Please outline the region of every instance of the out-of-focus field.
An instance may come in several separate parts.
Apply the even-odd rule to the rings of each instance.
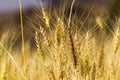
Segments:
[[[85,10],[76,8],[74,1],[69,4],[71,5],[66,7],[65,5],[56,7],[52,6],[51,8],[42,7],[41,9],[29,10],[21,15],[21,13],[16,15],[6,17],[10,17],[8,22],[1,21],[0,28],[0,80],[119,80],[120,78],[120,26],[119,9],[112,8],[116,13],[112,14],[108,20],[108,11],[105,15],[101,13],[101,9],[99,14],[96,13],[98,12],[91,7]],[[115,20],[112,16],[117,17]],[[82,10],[78,12],[77,10]],[[23,25],[20,24],[23,22]],[[83,13],[80,12],[84,11]]]

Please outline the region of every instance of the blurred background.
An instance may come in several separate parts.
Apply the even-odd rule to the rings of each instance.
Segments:
[[[12,19],[15,15],[19,14],[19,0],[0,0],[0,22],[3,22],[8,19]],[[39,5],[38,0],[21,0],[22,2],[22,7],[24,12],[25,12],[33,7],[37,6],[36,7]],[[44,1],[44,3],[45,3],[45,2]]]
[[[19,0],[0,0],[0,22],[11,18],[15,16],[15,14],[19,13]],[[26,12],[33,7],[37,7],[41,5],[38,3],[42,2],[44,6],[48,6],[50,3],[52,5],[61,4],[64,2],[62,1],[70,2],[73,0],[21,0],[22,2],[22,7],[24,11],[25,12]],[[77,3],[81,3],[79,4],[81,8],[85,8],[87,6],[96,5],[96,8],[100,8],[98,9],[102,8],[107,9],[111,7],[113,4],[114,6],[114,4],[116,0],[76,0]]]
[[[14,13],[19,11],[19,0],[0,0],[0,15],[7,15],[11,13]],[[63,2],[64,1],[69,2],[73,0],[21,0],[22,2],[22,6],[24,10],[27,10],[31,8],[32,7],[36,7],[41,5],[38,3],[42,2],[44,6],[46,6],[51,3],[52,5],[52,3],[57,4],[59,4]],[[96,7],[105,7],[103,8],[108,7],[109,7],[113,5],[115,1],[116,0],[76,0],[76,2],[80,3],[81,7],[83,7],[95,4],[98,6]]]
[[[7,29],[5,28],[16,26],[19,31],[17,32],[20,32],[20,24],[19,7],[19,0],[0,0],[0,36],[2,32],[5,32],[3,31]],[[103,12],[105,11],[113,13],[110,15],[116,14],[116,11],[118,15],[119,14],[120,8],[120,0],[76,0],[76,4],[75,2],[74,6],[80,8],[76,11],[81,12],[80,10],[82,10],[82,13],[86,8],[90,7],[89,8],[93,6],[94,4],[94,9],[96,13],[95,14],[97,13],[97,15],[100,14],[100,15],[105,13]],[[44,8],[45,7],[51,7],[56,8],[60,5],[65,3],[67,5],[73,1],[71,0],[21,0],[22,2],[23,15],[24,21],[24,25],[28,24],[30,23],[27,18],[31,16],[34,16],[34,9],[36,8],[40,9],[41,7],[40,2],[42,2]],[[31,33],[31,27],[30,25],[28,26],[29,25],[25,26],[25,27],[27,31],[24,31],[29,34],[30,31]],[[90,9],[87,9],[89,10],[85,12],[89,12]],[[27,37],[25,38],[28,38],[28,35],[26,34]],[[30,35],[31,37],[31,34]]]

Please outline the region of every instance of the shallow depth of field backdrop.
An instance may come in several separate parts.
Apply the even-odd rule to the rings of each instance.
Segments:
[[[120,0],[0,0],[0,80],[120,80]]]

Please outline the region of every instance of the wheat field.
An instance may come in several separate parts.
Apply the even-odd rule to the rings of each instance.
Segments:
[[[109,29],[109,34],[106,29],[110,27],[109,26],[100,16],[95,16],[95,20],[93,25],[83,25],[88,23],[85,20],[82,24],[77,16],[77,15],[72,13],[72,9],[74,4],[74,2],[72,2],[70,10],[69,17],[68,17],[64,14],[65,8],[61,9],[63,10],[59,12],[57,12],[56,8],[54,11],[43,8],[35,13],[37,20],[31,24],[34,29],[34,33],[35,49],[31,49],[33,45],[31,45],[29,40],[25,41],[24,30],[22,29],[25,29],[22,22],[22,9],[20,9],[21,25],[21,34],[22,38],[21,42],[21,46],[16,45],[13,49],[14,42],[15,42],[18,35],[14,30],[14,29],[9,28],[4,30],[1,37],[0,38],[0,80],[119,80],[120,78],[120,24],[120,20],[119,18],[111,25],[114,27],[114,31]]]

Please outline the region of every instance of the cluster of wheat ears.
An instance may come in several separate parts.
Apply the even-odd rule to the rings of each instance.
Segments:
[[[29,42],[24,42],[23,22],[21,25],[22,37],[22,50],[20,50],[21,48],[20,47],[16,48],[13,50],[11,47],[14,42],[15,37],[16,37],[15,33],[11,33],[12,30],[10,29],[4,32],[0,40],[0,80],[119,80],[120,78],[120,47],[119,42],[120,44],[120,20],[118,19],[113,26],[115,26],[115,27],[114,31],[111,30],[112,35],[109,35],[106,31],[105,27],[109,27],[109,25],[107,26],[103,20],[99,17],[96,18],[96,26],[93,27],[85,31],[81,31],[81,27],[84,27],[77,18],[77,16],[71,14],[73,13],[71,12],[70,13],[68,18],[63,14],[58,15],[57,12],[52,13],[52,14],[47,11],[45,10],[47,9],[42,8],[41,13],[42,14],[36,14],[40,21],[37,24],[38,27],[35,26],[37,25],[33,25],[35,30],[35,37],[34,39],[36,43],[36,49],[38,50],[31,50],[31,45],[29,45]],[[100,34],[97,34],[96,30],[97,28]],[[21,14],[21,23],[22,21],[22,12]],[[72,4],[71,6],[71,10],[72,12]]]

